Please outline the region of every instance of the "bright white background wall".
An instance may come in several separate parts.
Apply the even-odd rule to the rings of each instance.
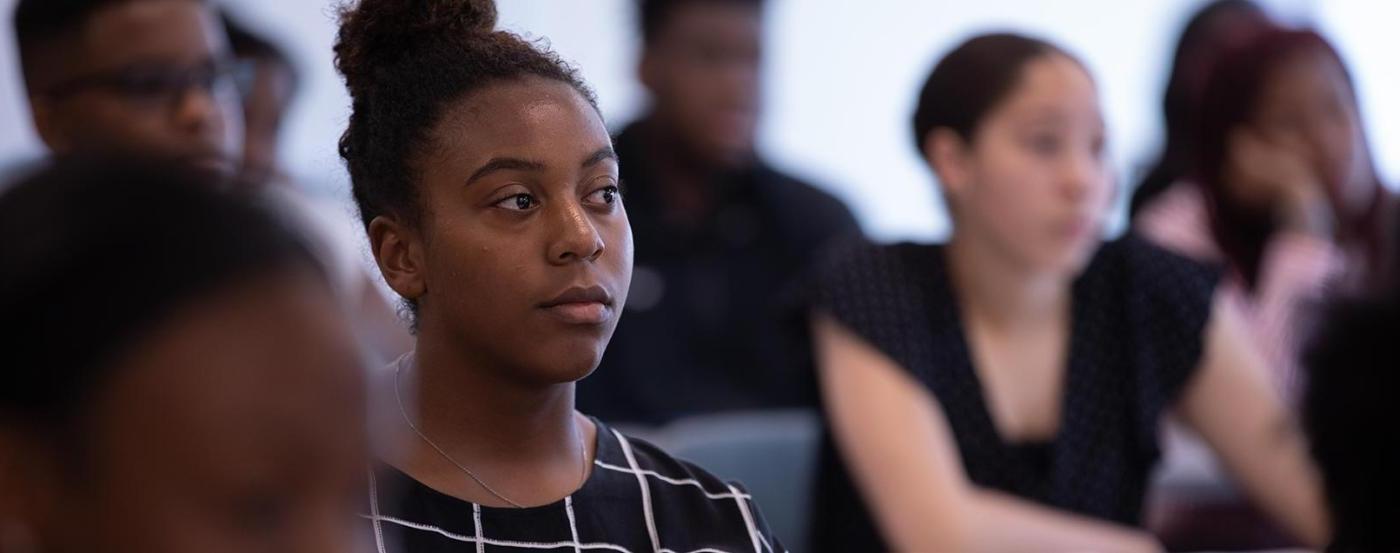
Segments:
[[[1048,37],[1080,55],[1096,74],[1110,127],[1114,162],[1123,183],[1132,183],[1158,147],[1160,128],[1158,108],[1176,34],[1199,0],[982,0],[975,2],[944,0],[770,0],[766,98],[767,116],[760,134],[761,149],[778,165],[813,180],[848,201],[870,234],[880,239],[935,238],[947,231],[932,179],[909,144],[907,124],[917,88],[936,58],[957,42],[977,31],[1010,29]],[[259,24],[294,53],[308,78],[287,128],[285,158],[305,183],[328,193],[344,194],[346,179],[334,145],[345,122],[348,100],[330,62],[335,29],[333,4],[319,0],[227,0],[230,9]],[[645,106],[645,94],[632,80],[637,47],[631,0],[498,0],[504,26],[547,39],[563,56],[576,62],[599,94],[605,116],[615,128],[636,115]],[[1271,0],[1264,3],[1291,21],[1315,21],[1339,46],[1357,78],[1373,147],[1387,182],[1400,184],[1400,68],[1395,61],[1400,41],[1392,26],[1400,17],[1400,4],[1373,0]],[[40,155],[24,108],[8,16],[15,0],[0,0],[6,23],[0,33],[0,163]]]

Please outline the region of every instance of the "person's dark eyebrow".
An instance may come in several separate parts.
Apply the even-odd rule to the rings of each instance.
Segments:
[[[609,159],[615,161],[619,158],[611,146],[604,146],[587,157],[580,166],[585,169]]]
[[[538,171],[544,169],[545,165],[541,162],[521,159],[517,158],[493,158],[478,169],[467,179],[466,184],[469,185],[478,180],[486,176],[496,172],[509,170],[528,171]]]

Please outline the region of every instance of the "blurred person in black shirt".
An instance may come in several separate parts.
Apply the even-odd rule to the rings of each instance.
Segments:
[[[662,423],[681,416],[728,410],[813,406],[817,398],[805,325],[791,310],[786,295],[815,253],[836,236],[860,232],[847,208],[829,194],[767,165],[754,151],[755,134],[760,113],[763,4],[760,0],[642,0],[639,19],[644,41],[638,76],[653,98],[648,112],[616,136],[625,195],[630,206],[636,241],[636,267],[627,312],[597,372],[579,384],[579,408],[610,421]]]

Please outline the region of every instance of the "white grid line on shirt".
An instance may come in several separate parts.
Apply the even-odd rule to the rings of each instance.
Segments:
[[[483,532],[481,516],[481,509],[478,503],[472,502],[473,512],[474,531],[477,538],[476,543],[476,553],[484,553],[485,545],[484,541],[486,538]]]
[[[714,500],[731,499],[736,498],[751,499],[751,495],[735,490],[730,493],[716,493],[706,490],[699,481],[692,479],[677,479],[665,476],[655,471],[643,469],[636,471],[629,468],[614,465],[598,460],[595,465],[605,469],[628,474],[639,474],[651,477],[676,486],[692,486],[700,489],[707,498]]]
[[[578,545],[579,541],[579,535],[577,526],[575,513],[573,508],[572,495],[565,497],[565,508],[569,524],[572,539],[574,543],[574,549],[575,553],[580,553],[580,549]]]
[[[634,553],[622,545],[610,543],[582,543],[578,535],[575,514],[572,504],[572,495],[565,498],[565,509],[569,519],[572,541],[544,542],[522,542],[487,538],[483,535],[480,505],[472,501],[475,532],[479,537],[460,535],[432,525],[418,523],[379,514],[376,485],[371,471],[371,515],[362,517],[372,521],[381,553],[385,553],[381,522],[387,522],[408,528],[436,533],[449,539],[475,544],[478,553],[483,553],[486,546],[544,550],[571,547],[576,553],[585,550],[607,550]],[[615,429],[610,429],[619,442],[630,467],[623,467],[596,460],[595,465],[608,470],[635,475],[638,481],[649,535],[655,553],[682,553],[671,549],[661,548],[653,511],[647,477],[653,478],[677,487],[695,487],[710,500],[733,500],[737,502],[756,552],[762,553],[760,546],[773,553],[773,548],[757,529],[746,501],[752,501],[752,496],[728,485],[729,493],[709,492],[698,480],[670,478],[655,471],[640,468],[628,439]],[[684,553],[732,553],[720,549],[702,548]]]
[[[430,525],[416,523],[387,516],[378,516],[378,520],[417,530],[435,533],[452,540],[477,544],[479,548],[488,545],[495,547],[510,547],[526,549],[539,549],[543,550],[570,547],[587,550],[603,549],[629,553],[633,552],[622,546],[609,543],[580,543],[567,541],[551,542],[523,542],[485,538],[479,538],[458,534]]]
[[[545,542],[524,542],[473,537],[454,533],[432,525],[417,523],[389,516],[379,515],[377,511],[377,491],[371,503],[373,515],[360,515],[371,521],[376,530],[376,540],[380,547],[380,551],[384,553],[381,522],[387,522],[411,529],[435,533],[452,540],[475,544],[479,552],[486,545],[498,547],[513,547],[527,549],[544,550],[571,547],[576,551],[591,550],[610,550],[625,553],[634,553],[625,547],[617,544],[597,542],[593,543],[584,543],[579,540],[572,502],[572,496],[566,496],[565,505],[570,521],[573,541]],[[737,493],[723,494],[723,498],[741,501],[749,499],[748,494]],[[711,548],[702,548],[684,553],[733,553],[728,551]],[[476,532],[481,533],[479,514],[480,504],[473,503]],[[758,539],[769,552],[773,553],[772,547],[762,535],[758,534]],[[672,549],[660,548],[654,553],[683,553]],[[757,531],[746,517],[746,526],[751,529],[751,537]],[[638,472],[624,469],[623,473],[638,474]],[[747,511],[747,505],[740,508]]]
[[[735,501],[738,507],[754,549],[754,553],[763,553],[758,539],[757,532],[751,513],[744,499],[737,497],[740,492],[732,485],[728,485],[729,489],[735,494]]]
[[[765,550],[771,553],[776,553],[771,543],[760,532],[757,535]],[[783,553],[788,553],[785,549]]]
[[[629,441],[617,430],[613,429],[612,432],[619,442],[630,468],[634,471],[639,484],[646,526],[652,546],[653,551],[659,553],[661,549],[660,542],[653,514],[649,486],[646,478],[637,462]]]
[[[377,553],[387,553],[384,542],[381,524],[379,520],[379,515],[377,486],[375,476],[372,468],[369,468],[368,475],[370,512],[373,517],[372,522],[372,529],[376,545]]]
[[[628,549],[617,544],[607,543],[553,542],[523,542],[485,538],[481,539],[449,532],[435,526],[416,523],[387,516],[378,516],[378,520],[417,530],[432,532],[456,541],[489,545],[497,547],[510,547],[543,550],[571,547],[584,550],[610,550],[625,553],[633,553]],[[732,553],[727,551],[713,548],[703,548],[684,552],[688,553]],[[668,549],[661,549],[656,553],[682,553],[677,551]]]

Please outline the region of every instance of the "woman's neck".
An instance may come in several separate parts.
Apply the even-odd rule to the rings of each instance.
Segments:
[[[387,401],[397,403],[391,415],[398,420],[389,426],[391,448],[383,455],[386,461],[425,485],[453,497],[495,507],[546,505],[575,492],[585,481],[591,467],[597,427],[574,411],[574,383],[542,385],[511,377],[511,368],[497,366],[447,341],[419,338],[417,349],[396,366]]]
[[[488,362],[450,345],[420,339],[410,367],[405,367],[401,386],[414,388],[412,405],[406,404],[409,415],[422,422],[416,423],[445,449],[470,448],[474,454],[524,462],[575,450],[574,383],[542,385],[509,378],[510,368],[491,367]]]
[[[1010,330],[1057,321],[1065,316],[1071,298],[1071,280],[1062,275],[1039,271],[1014,259],[987,241],[979,239],[973,232],[955,232],[947,244],[947,261],[956,296],[965,315],[998,328]]]

